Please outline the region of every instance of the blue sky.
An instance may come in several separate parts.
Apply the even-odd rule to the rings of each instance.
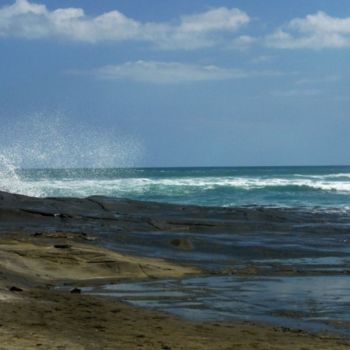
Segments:
[[[39,139],[29,122],[39,114],[43,125],[58,116],[77,133],[97,130],[108,135],[108,139],[133,139],[139,150],[134,166],[290,165],[350,164],[350,118],[349,75],[350,41],[350,2],[346,0],[282,0],[221,1],[217,0],[100,0],[1,1],[0,6],[0,120],[2,124],[0,147],[5,148],[18,141],[18,125],[26,125],[22,132]],[[29,140],[23,147],[31,148]],[[13,132],[16,124],[16,142]]]

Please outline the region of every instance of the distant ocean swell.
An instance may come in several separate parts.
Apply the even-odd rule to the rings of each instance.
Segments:
[[[28,170],[20,170],[13,168],[8,164],[6,171],[2,170],[0,188],[1,190],[37,196],[70,196],[83,197],[93,195],[100,195],[132,198],[136,199],[191,204],[220,206],[243,205],[302,206],[347,207],[350,203],[350,167],[301,167],[295,168],[291,167],[249,168],[163,168],[127,169],[81,169],[59,170],[48,169]]]

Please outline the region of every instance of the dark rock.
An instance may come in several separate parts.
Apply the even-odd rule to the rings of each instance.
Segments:
[[[170,244],[179,249],[186,250],[193,250],[193,245],[191,240],[186,238],[176,238],[170,241]]]
[[[87,232],[92,235],[101,234],[101,230],[108,235],[117,232],[126,233],[131,232],[159,232],[218,233],[236,233],[240,234],[258,232],[282,233],[286,234],[307,229],[309,233],[322,234],[330,234],[334,231],[347,234],[350,221],[350,216],[340,212],[315,212],[298,208],[275,208],[251,206],[230,208],[189,206],[132,200],[97,196],[86,198],[37,198],[12,194],[0,191],[0,233],[19,230],[23,231],[23,226],[30,234],[43,233],[44,238],[48,232]],[[180,238],[170,244],[181,249],[192,249],[192,243],[184,241]]]
[[[114,309],[110,311],[112,312],[110,313],[115,313],[113,314],[117,313],[120,313],[121,311],[121,309]]]
[[[24,290],[20,288],[15,286],[13,286],[8,289],[12,292],[21,292]]]
[[[81,289],[77,288],[72,288],[74,289],[70,290],[70,293],[73,294],[81,294]]]
[[[71,248],[71,245],[67,244],[58,244],[54,245],[55,248],[60,249],[66,249]]]

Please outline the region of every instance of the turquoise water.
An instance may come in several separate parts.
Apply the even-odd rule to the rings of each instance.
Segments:
[[[0,172],[1,180],[0,189],[18,193],[39,196],[68,196],[83,197],[93,195],[101,195],[166,202],[215,206],[247,205],[329,207],[340,208],[347,210],[350,203],[350,166],[342,167],[247,167],[203,168],[146,168],[124,169],[40,169],[22,170],[12,169]]]

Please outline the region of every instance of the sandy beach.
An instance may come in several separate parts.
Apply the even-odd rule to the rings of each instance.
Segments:
[[[73,219],[82,221],[82,210],[94,221],[95,228],[103,229],[96,211],[100,210],[107,222],[112,213],[118,212],[118,227],[127,227],[127,221],[131,222],[131,230],[137,227],[147,234],[146,207],[151,212],[152,204],[133,203],[134,209],[144,219],[131,218],[130,207],[123,202],[109,203],[107,199],[101,204],[80,200],[80,206],[73,205],[77,200],[36,199],[2,193],[0,204],[1,231],[0,246],[0,349],[12,350],[17,349],[159,349],[256,349],[295,350],[350,349],[350,345],[341,335],[311,332],[258,322],[237,321],[233,322],[221,321],[190,321],[165,313],[133,306],[122,301],[107,297],[92,296],[81,292],[82,286],[95,286],[128,281],[153,281],[168,278],[177,279],[189,276],[199,276],[207,273],[200,268],[181,261],[167,260],[117,252],[101,245],[101,236],[78,231]],[[181,212],[180,208],[165,205],[163,211],[169,216]],[[182,250],[194,248],[176,240],[175,245]],[[159,225],[172,226],[159,218],[154,220]],[[209,227],[200,217],[198,226]],[[181,219],[181,225],[189,224],[189,220]],[[74,230],[62,230],[62,226],[70,227]],[[198,208],[191,208],[192,216]],[[68,286],[64,290],[56,287]],[[173,222],[179,222],[173,217]]]
[[[52,289],[55,285],[65,282],[87,284],[115,282],[116,280],[173,277],[201,273],[197,269],[168,263],[162,260],[132,257],[92,246],[87,243],[77,243],[68,238],[49,239],[35,238],[26,238],[18,234],[17,237],[1,237],[0,244],[1,265],[0,304],[0,329],[1,349],[167,349],[324,349],[349,349],[350,347],[341,337],[308,333],[302,331],[245,322],[226,323],[222,322],[188,322],[172,316],[131,306],[109,298],[100,298],[69,292],[59,292]]]

